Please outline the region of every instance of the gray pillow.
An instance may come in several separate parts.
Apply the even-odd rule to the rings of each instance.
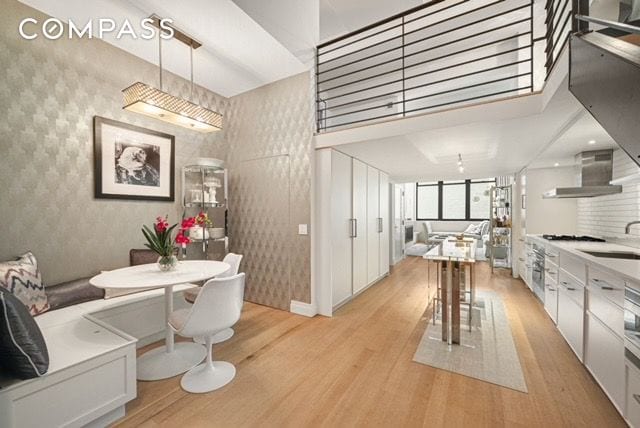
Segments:
[[[0,366],[13,376],[22,379],[29,379],[42,376],[49,370],[49,357],[47,347],[40,329],[24,304],[10,292],[0,286]]]

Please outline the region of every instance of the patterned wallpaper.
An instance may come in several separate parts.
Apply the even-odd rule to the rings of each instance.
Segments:
[[[577,225],[578,233],[613,238],[619,240],[624,240],[626,244],[636,246],[640,245],[640,227],[632,226],[630,235],[625,235],[624,231],[627,223],[640,219],[640,179],[635,181],[624,184],[622,193],[591,198],[585,198],[577,199]],[[639,173],[640,169],[621,149],[614,151],[613,162],[613,179]]]
[[[49,285],[128,264],[128,249],[142,247],[141,224],[153,221],[156,215],[167,214],[175,221],[180,215],[180,168],[198,156],[225,158],[224,131],[216,134],[200,134],[122,110],[122,89],[138,80],[158,86],[158,67],[99,40],[47,40],[42,37],[32,41],[26,41],[18,37],[17,26],[22,17],[33,16],[41,20],[44,15],[13,0],[5,0],[0,18],[0,180],[1,187],[0,216],[1,221],[0,260],[9,259],[30,248],[37,256],[45,283]],[[176,136],[176,203],[138,201],[96,200],[93,196],[93,140],[92,119],[95,114],[171,134]],[[226,99],[202,88],[196,88],[194,96],[197,101],[224,114],[229,106]],[[190,85],[187,81],[167,73],[164,79],[166,89],[173,94],[188,98]]]
[[[247,300],[289,310],[290,299],[310,303],[310,236],[298,236],[298,224],[310,224],[311,159],[313,155],[312,141],[314,121],[312,80],[309,73],[302,73],[229,99],[226,138],[229,149],[228,162],[230,169],[230,193],[229,220],[232,251],[245,253],[244,267],[247,272]]]

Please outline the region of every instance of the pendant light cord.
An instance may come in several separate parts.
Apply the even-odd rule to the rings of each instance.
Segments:
[[[158,31],[158,37],[159,45],[158,43],[159,49],[159,80],[160,88],[161,92],[163,90],[163,86],[162,69],[163,69],[162,62],[162,42],[161,31],[162,30]]]
[[[194,82],[193,63],[193,46],[194,45],[190,44],[190,68],[191,72],[190,76],[191,82],[191,92],[190,96],[192,103],[194,99],[193,97],[194,87]]]

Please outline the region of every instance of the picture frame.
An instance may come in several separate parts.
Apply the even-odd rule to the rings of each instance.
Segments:
[[[171,202],[175,201],[175,136],[102,117],[94,116],[94,171],[95,197],[99,199],[116,199],[162,201]]]

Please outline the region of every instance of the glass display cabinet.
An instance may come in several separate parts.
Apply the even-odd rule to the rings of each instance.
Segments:
[[[492,187],[490,199],[491,204],[490,213],[491,218],[489,243],[491,268],[493,273],[494,268],[512,268],[512,257],[511,253],[512,241],[512,185]]]
[[[188,234],[191,241],[187,246],[184,252],[184,256],[189,259],[221,260],[228,252],[227,218],[228,176],[227,171],[222,165],[222,161],[215,164],[198,164],[185,166],[182,170],[182,192],[183,218],[194,217],[203,212],[208,215],[210,223],[190,228]]]

